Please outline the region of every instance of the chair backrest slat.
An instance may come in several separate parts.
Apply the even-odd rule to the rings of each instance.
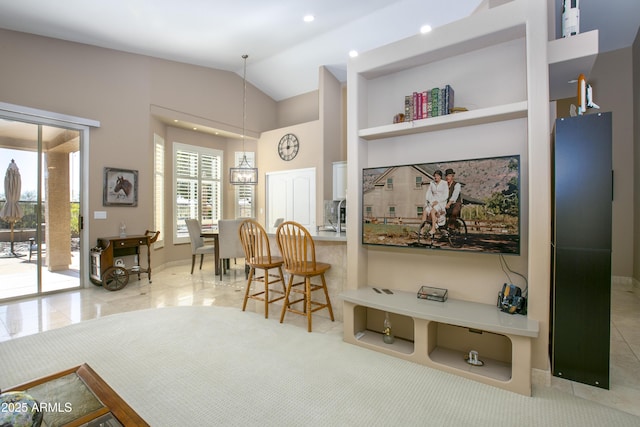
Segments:
[[[315,247],[313,239],[308,230],[303,226],[293,221],[287,221],[279,225],[276,231],[276,239],[281,253],[284,260],[285,267],[289,270],[304,270],[308,269],[315,270],[316,266]]]
[[[271,262],[271,254],[269,241],[265,230],[256,220],[248,219],[242,222],[238,230],[240,238],[245,254],[245,259],[250,262],[253,259]]]

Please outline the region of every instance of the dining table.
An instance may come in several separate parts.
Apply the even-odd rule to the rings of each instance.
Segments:
[[[217,229],[208,229],[206,230],[202,230],[200,236],[205,239],[209,239],[212,240],[215,248],[214,251],[214,256],[215,274],[216,276],[220,274],[219,251],[219,233]]]

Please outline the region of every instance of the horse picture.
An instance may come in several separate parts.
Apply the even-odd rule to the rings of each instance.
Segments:
[[[111,168],[105,168],[103,202],[103,206],[137,206],[137,179],[138,171],[134,170],[127,170]]]
[[[117,195],[118,198],[125,197],[123,198],[129,197],[132,190],[133,184],[122,176],[117,177],[116,185],[112,191]],[[121,194],[124,193],[124,196]]]

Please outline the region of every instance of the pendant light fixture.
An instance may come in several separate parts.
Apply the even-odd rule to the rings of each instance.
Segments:
[[[245,54],[242,57],[244,61],[243,78],[243,104],[242,109],[243,113],[242,120],[242,148],[243,156],[237,167],[230,168],[229,182],[233,185],[256,185],[258,178],[258,172],[257,168],[251,167],[247,159],[245,149],[246,100],[246,64],[248,56],[249,55]]]

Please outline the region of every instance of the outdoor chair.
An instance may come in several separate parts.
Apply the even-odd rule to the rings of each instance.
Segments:
[[[33,254],[38,252],[38,246],[40,246],[40,251],[41,254],[46,252],[46,245],[44,242],[40,245],[36,243],[36,239],[32,237],[28,239],[29,243],[29,256],[28,261],[31,262]]]

